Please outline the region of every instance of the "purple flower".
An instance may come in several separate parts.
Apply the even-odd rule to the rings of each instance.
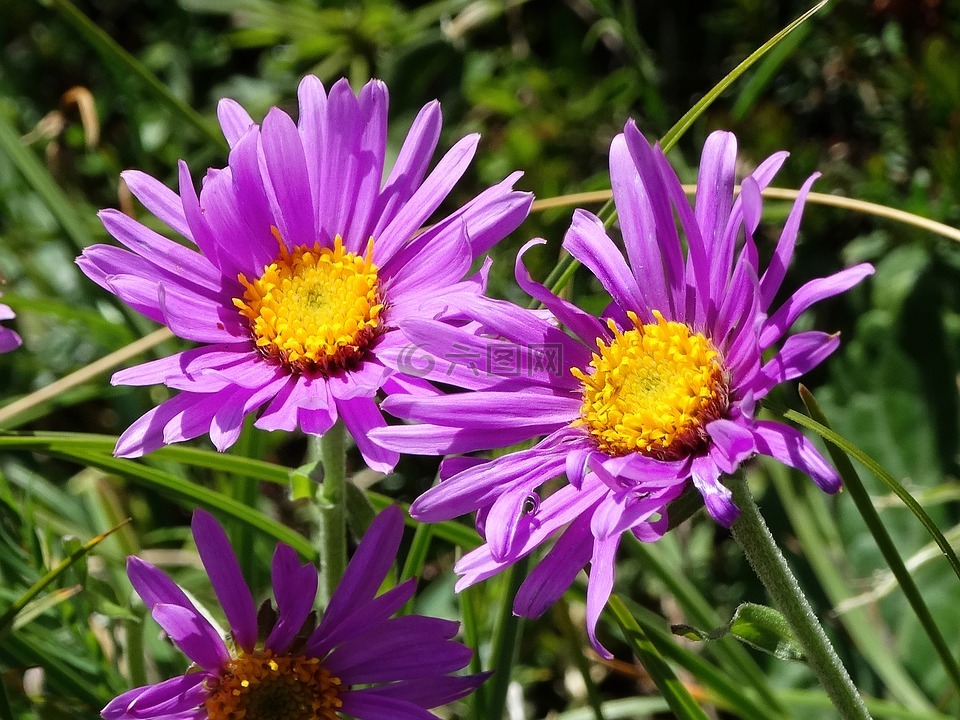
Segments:
[[[21,343],[21,338],[16,332],[6,327],[0,326],[0,353],[8,352],[18,347]],[[8,320],[12,319],[16,316],[9,307],[0,302],[0,320]]]
[[[416,233],[441,204],[472,160],[480,136],[465,136],[427,173],[441,130],[439,103],[426,104],[414,121],[391,171],[384,182],[388,99],[385,84],[371,80],[356,97],[345,79],[336,83],[327,95],[318,78],[307,76],[299,87],[299,124],[275,107],[258,127],[237,103],[224,99],[219,106],[220,123],[231,148],[228,168],[208,171],[198,197],[186,165],[180,162],[178,195],[142,172],[128,171],[122,175],[131,192],[159,219],[192,243],[196,249],[175,243],[114,209],[99,213],[106,228],[126,249],[97,244],[85,250],[77,263],[90,278],[154,321],[167,325],[178,337],[200,343],[200,347],[116,373],[112,382],[129,385],[164,384],[180,393],[141,417],[118,439],[117,456],[138,456],[167,444],[207,434],[220,451],[236,442],[245,416],[264,408],[255,425],[266,430],[295,430],[321,435],[341,417],[370,467],[388,472],[399,456],[368,441],[367,431],[385,424],[374,398],[379,393],[429,392],[426,382],[385,368],[379,355],[406,342],[396,325],[410,315],[436,316],[432,309],[447,293],[482,292],[486,272],[466,277],[474,260],[521,223],[530,208],[531,195],[511,190],[520,173],[514,173],[420,235]]]
[[[313,608],[319,578],[313,565],[301,565],[293,548],[278,544],[271,569],[277,608],[265,603],[258,611],[223,529],[206,511],[195,511],[192,530],[201,558],[230,627],[230,638],[224,638],[169,576],[134,556],[128,559],[128,577],[158,623],[193,664],[183,675],[152,685],[136,688],[116,697],[101,713],[106,720],[264,720],[281,717],[291,720],[334,720],[342,713],[364,720],[400,719],[425,720],[435,717],[425,710],[469,695],[487,675],[450,676],[470,662],[471,650],[452,639],[459,629],[456,622],[414,615],[391,618],[414,594],[415,582],[412,578],[377,597],[377,592],[395,558],[403,528],[402,512],[396,506],[384,510],[374,521],[359,546],[318,625]]]
[[[743,180],[740,193],[734,196],[736,143],[732,133],[712,133],[703,150],[695,209],[690,207],[678,178],[657,146],[651,147],[632,122],[613,140],[610,156],[611,180],[627,257],[623,256],[594,214],[576,210],[563,247],[594,274],[614,300],[599,319],[534,283],[518,258],[515,276],[523,289],[546,306],[573,338],[541,314],[494,299],[452,298],[453,306],[483,325],[485,336],[425,319],[405,321],[402,330],[435,359],[427,376],[473,391],[438,397],[391,397],[382,406],[391,413],[418,423],[374,431],[374,439],[389,448],[424,453],[463,453],[513,445],[546,435],[537,445],[487,461],[451,458],[441,467],[442,482],[415,501],[410,514],[422,521],[438,521],[476,510],[487,544],[461,558],[459,589],[490,576],[558,534],[555,544],[521,587],[514,608],[519,615],[537,616],[559,597],[588,562],[591,566],[587,602],[588,632],[599,652],[594,628],[614,584],[614,556],[624,531],[646,541],[660,537],[667,527],[666,505],[692,483],[702,495],[710,515],[727,527],[739,514],[720,478],[757,452],[804,471],[828,493],[840,488],[837,473],[803,435],[782,423],[754,418],[757,405],[775,385],[810,371],[838,347],[839,336],[808,330],[781,340],[802,312],[821,299],[843,292],[874,271],[863,264],[806,284],[774,312],[769,312],[793,254],[805,198],[816,175],[804,183],[767,268],[761,273],[753,237],[761,217],[761,189],[769,184],[788,154],[775,153]],[[449,359],[455,345],[487,360],[517,355],[511,371],[488,366],[484,374]],[[540,501],[537,489],[564,473],[570,482]],[[676,216],[687,241],[681,242]]]

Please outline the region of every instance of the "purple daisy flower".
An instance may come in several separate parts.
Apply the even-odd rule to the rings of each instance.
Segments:
[[[406,342],[396,325],[410,315],[425,314],[448,293],[482,292],[485,272],[467,277],[472,261],[524,221],[533,196],[512,190],[521,173],[514,173],[426,231],[417,234],[469,166],[480,136],[465,136],[427,173],[441,131],[440,103],[428,103],[417,116],[384,182],[388,96],[385,84],[371,80],[356,97],[345,79],[336,83],[327,94],[317,77],[307,76],[299,86],[300,123],[273,107],[259,127],[237,103],[224,99],[219,106],[220,123],[231,148],[228,168],[208,171],[198,197],[186,165],[180,162],[179,195],[143,173],[129,170],[122,175],[131,192],[158,218],[197,247],[185,248],[113,209],[99,213],[106,228],[126,249],[95,244],[76,261],[90,278],[148,317],[201,347],[115,373],[112,383],[130,385],[164,384],[180,393],[141,417],[120,438],[114,452],[119,456],[135,456],[207,433],[220,451],[237,441],[245,415],[264,409],[255,425],[266,430],[295,430],[321,435],[341,417],[370,467],[389,472],[399,455],[369,442],[367,431],[386,424],[375,402],[376,393],[428,392],[425,382],[385,368],[379,354]]]
[[[5,353],[17,348],[22,342],[20,336],[14,331],[6,327],[0,326],[0,353]],[[6,305],[0,303],[0,320],[8,320],[12,319],[16,316],[11,309]]]
[[[271,569],[277,609],[266,603],[258,611],[223,529],[209,513],[197,509],[192,526],[199,554],[231,629],[226,640],[178,586],[160,570],[133,556],[128,559],[128,573],[131,583],[163,630],[193,663],[185,674],[153,685],[136,688],[116,697],[101,713],[106,720],[267,720],[280,717],[290,720],[334,720],[344,714],[364,720],[429,720],[435,716],[425,711],[469,695],[488,675],[450,676],[468,664],[473,651],[453,639],[459,627],[457,622],[415,615],[391,618],[414,594],[415,582],[412,578],[377,597],[378,590],[394,560],[402,536],[403,514],[395,505],[379,514],[362,540],[318,625],[313,608],[318,582],[314,566],[300,564],[293,548],[278,544]]]
[[[460,559],[458,590],[492,575],[558,533],[556,543],[518,591],[515,612],[537,617],[570,585],[579,571],[590,563],[587,610],[588,632],[597,651],[607,654],[595,638],[596,623],[614,584],[614,557],[622,534],[629,530],[642,541],[655,540],[667,529],[666,505],[693,482],[715,520],[728,527],[739,513],[721,479],[755,453],[767,454],[810,475],[827,493],[839,490],[839,476],[802,433],[783,424],[755,418],[756,406],[774,386],[811,370],[838,347],[839,336],[813,331],[797,333],[780,342],[798,317],[815,302],[847,290],[874,271],[866,263],[808,283],[774,312],[769,311],[793,254],[805,198],[816,175],[803,184],[767,269],[761,273],[753,237],[761,217],[761,194],[787,157],[784,151],[769,157],[748,177],[735,197],[736,139],[728,132],[713,133],[703,149],[695,208],[691,208],[678,179],[657,145],[652,148],[631,120],[611,144],[611,180],[627,257],[621,254],[596,215],[576,210],[563,247],[596,276],[614,300],[600,319],[586,313],[532,280],[518,258],[515,276],[524,290],[547,307],[573,338],[538,313],[492,299],[453,298],[454,307],[483,325],[485,336],[425,319],[405,321],[402,328],[414,344],[433,356],[427,376],[473,391],[448,396],[388,398],[383,407],[391,413],[418,423],[374,431],[373,438],[389,448],[422,453],[462,453],[509,446],[546,435],[536,446],[486,461],[453,457],[441,467],[442,482],[415,501],[410,514],[422,521],[439,521],[475,511],[487,544]],[[454,346],[487,360],[514,356],[503,373],[489,365],[485,374],[449,359]],[[565,473],[569,483],[541,501],[537,489]],[[687,242],[681,242],[675,212]]]

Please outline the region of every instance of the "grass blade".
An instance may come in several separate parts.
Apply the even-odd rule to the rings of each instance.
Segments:
[[[616,595],[611,595],[608,606],[622,630],[628,642],[675,715],[680,720],[708,720],[708,716],[692,697],[687,689],[677,677],[620,598]]]

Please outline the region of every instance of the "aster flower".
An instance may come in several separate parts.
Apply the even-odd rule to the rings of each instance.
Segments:
[[[631,121],[611,145],[611,178],[627,260],[592,213],[576,210],[563,247],[595,275],[614,300],[599,319],[534,283],[518,258],[515,276],[522,289],[546,306],[572,337],[535,312],[493,299],[458,303],[458,307],[484,326],[484,335],[422,319],[404,322],[403,331],[430,359],[424,376],[472,390],[449,396],[389,398],[383,406],[388,412],[417,423],[374,431],[373,438],[389,448],[430,454],[463,453],[513,445],[546,436],[532,448],[507,453],[491,461],[452,457],[441,466],[442,482],[415,501],[410,514],[422,521],[438,521],[475,511],[487,544],[460,559],[458,590],[492,575],[557,534],[556,542],[516,595],[515,612],[537,617],[571,584],[578,572],[590,562],[587,608],[588,631],[595,648],[607,655],[596,639],[595,626],[613,585],[615,553],[624,531],[644,541],[657,539],[667,528],[666,505],[692,483],[702,495],[708,512],[721,524],[731,526],[738,512],[722,479],[755,453],[766,454],[809,475],[827,493],[839,490],[839,476],[802,434],[782,423],[755,419],[756,406],[775,385],[810,371],[838,347],[839,336],[816,331],[800,332],[780,342],[798,317],[815,302],[847,290],[874,270],[863,264],[805,284],[777,310],[770,312],[793,253],[805,199],[816,174],[802,186],[769,264],[761,274],[754,238],[761,216],[761,189],[769,184],[788,154],[779,152],[758,165],[735,197],[736,138],[727,132],[712,133],[703,150],[695,208],[691,208],[678,179],[658,147],[650,145]],[[481,373],[458,360],[466,353],[488,361],[512,352],[521,360],[507,373],[488,363]],[[537,489],[564,474],[569,482],[541,501]],[[678,217],[686,240],[683,244],[674,217]]]
[[[8,352],[18,347],[21,343],[21,338],[16,332],[6,327],[0,326],[0,353]],[[0,302],[0,320],[8,320],[12,319],[16,316],[9,307]]]
[[[140,312],[200,347],[116,373],[111,382],[126,385],[164,384],[180,393],[137,420],[117,441],[117,456],[135,456],[207,433],[220,451],[238,439],[244,417],[263,408],[256,427],[321,435],[341,417],[370,467],[388,472],[399,456],[368,441],[366,432],[385,423],[375,401],[377,393],[425,392],[425,382],[389,370],[379,360],[380,353],[405,342],[396,324],[451,292],[482,292],[484,274],[466,277],[473,260],[523,222],[532,196],[511,190],[521,173],[514,173],[420,235],[416,234],[468,168],[480,136],[463,137],[427,175],[442,125],[438,102],[429,103],[418,114],[384,182],[388,92],[383,82],[370,81],[356,98],[345,79],[326,92],[317,77],[305,77],[299,88],[299,122],[273,107],[259,127],[237,103],[223,99],[217,114],[231,148],[228,167],[207,172],[198,197],[185,162],[179,165],[179,195],[140,171],[126,171],[122,176],[132,193],[158,218],[196,247],[184,247],[113,209],[99,213],[106,230],[127,249],[98,244],[85,250],[77,263],[90,278]]]
[[[272,576],[277,608],[266,602],[258,611],[222,527],[206,511],[194,512],[193,533],[201,559],[230,627],[229,638],[224,638],[177,584],[161,571],[136,557],[128,558],[128,574],[132,584],[164,631],[193,663],[183,675],[121,694],[101,711],[105,720],[334,720],[344,714],[363,720],[428,720],[434,716],[425,710],[469,695],[487,676],[450,676],[468,664],[472,651],[452,639],[459,629],[456,622],[414,615],[390,618],[414,595],[413,578],[376,597],[377,592],[393,562],[402,536],[403,516],[396,506],[384,510],[374,521],[361,542],[318,625],[313,607],[318,581],[315,567],[300,564],[293,549],[280,543],[273,557]]]

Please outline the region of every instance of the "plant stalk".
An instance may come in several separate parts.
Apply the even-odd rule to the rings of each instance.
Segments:
[[[320,597],[322,606],[326,607],[343,576],[346,565],[346,519],[345,509],[346,457],[346,432],[342,420],[338,420],[319,440],[320,466],[323,471],[323,477],[316,494],[316,503],[319,515],[319,527],[318,548],[321,565]]]
[[[843,720],[870,720],[870,715],[861,697],[823,630],[764,520],[742,474],[738,474],[731,479],[734,500],[742,512],[732,527],[732,533],[775,604],[790,624],[806,656],[808,664],[816,675]]]

